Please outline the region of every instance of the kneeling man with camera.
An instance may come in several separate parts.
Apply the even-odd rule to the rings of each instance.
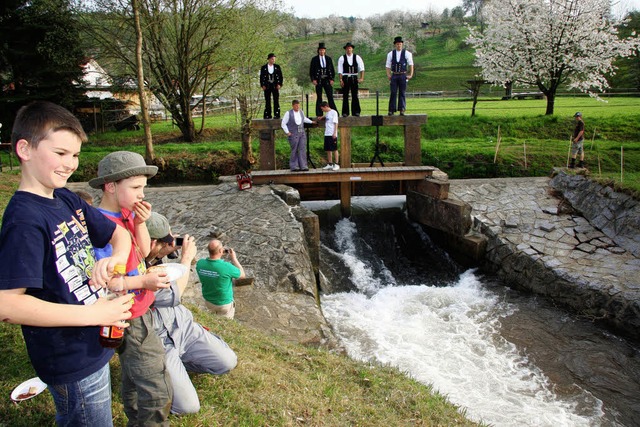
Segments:
[[[244,269],[237,259],[235,251],[231,248],[225,248],[220,240],[214,239],[209,242],[208,247],[209,257],[201,259],[196,263],[196,271],[199,277],[202,287],[202,292],[207,308],[217,314],[233,319],[235,314],[235,303],[233,299],[233,279],[244,278],[245,274]],[[222,257],[227,254],[231,262],[225,261]]]

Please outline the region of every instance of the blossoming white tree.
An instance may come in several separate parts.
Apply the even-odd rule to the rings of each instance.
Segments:
[[[547,98],[546,114],[553,114],[555,97],[558,88],[565,84],[568,88],[574,88],[594,96],[608,88],[606,76],[615,72],[614,59],[635,54],[640,42],[635,34],[625,39],[620,39],[614,22],[610,20],[610,0],[493,0],[485,3],[483,11],[486,26],[484,34],[472,27],[467,41],[476,49],[476,65],[481,67],[483,77],[488,81],[505,85],[511,82],[537,87]]]

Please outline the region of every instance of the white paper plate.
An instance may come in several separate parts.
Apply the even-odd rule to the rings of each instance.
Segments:
[[[47,385],[41,381],[39,377],[34,377],[22,383],[15,388],[11,394],[11,399],[16,402],[26,400],[31,398],[39,394],[47,388]],[[30,395],[26,397],[18,397],[21,395],[28,393],[30,388],[35,387],[35,394]]]
[[[167,281],[174,281],[178,279],[184,275],[188,271],[187,267],[181,264],[177,263],[169,263],[167,264],[162,264],[161,267],[166,271],[167,275]],[[150,267],[149,272],[154,272]]]

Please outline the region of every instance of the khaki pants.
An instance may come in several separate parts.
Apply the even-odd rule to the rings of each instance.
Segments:
[[[127,426],[169,426],[168,416],[169,416],[173,393],[169,375],[165,363],[165,354],[164,349],[153,327],[153,320],[149,310],[143,316],[127,321],[131,324],[125,331],[123,344],[117,349],[120,359],[122,374],[122,396],[125,414],[128,418]]]
[[[208,309],[214,313],[228,318],[233,319],[235,314],[235,301],[228,304],[222,305],[215,305],[205,300],[205,304]]]

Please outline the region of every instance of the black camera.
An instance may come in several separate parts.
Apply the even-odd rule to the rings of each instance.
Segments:
[[[182,237],[176,237],[175,240],[175,245],[178,246],[182,246],[183,244],[184,238]]]
[[[230,252],[229,248],[224,248],[224,254],[229,254]]]

